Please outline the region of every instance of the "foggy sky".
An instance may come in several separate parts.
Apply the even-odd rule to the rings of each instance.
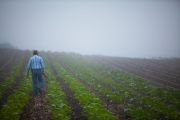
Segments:
[[[121,56],[124,57],[180,57],[180,2],[175,0],[168,0],[170,1],[160,0],[148,1],[144,0],[140,1],[112,0],[97,1],[93,0],[79,1],[54,1],[56,0],[48,1],[28,1],[0,0],[0,42],[8,42],[21,49],[28,49],[32,50],[34,49],[48,51],[46,50],[57,51],[74,52],[82,54],[93,55]]]

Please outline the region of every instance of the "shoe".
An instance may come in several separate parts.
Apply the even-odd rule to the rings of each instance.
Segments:
[[[42,92],[41,88],[38,88],[39,93],[42,94]]]

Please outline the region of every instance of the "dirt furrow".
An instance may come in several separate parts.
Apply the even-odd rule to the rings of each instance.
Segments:
[[[82,108],[78,100],[76,98],[75,100],[74,93],[64,81],[63,79],[56,75],[58,75],[58,74],[56,70],[55,69],[55,68],[52,63],[50,56],[48,54],[48,58],[50,62],[50,66],[52,70],[54,75],[58,77],[55,78],[59,81],[63,91],[66,95],[66,100],[67,100],[70,107],[72,111],[71,118],[71,120],[87,120],[87,118],[81,115],[83,114]]]
[[[47,88],[46,83],[47,85],[47,82],[45,78],[43,78],[43,82],[44,82],[42,89],[42,94],[37,95],[39,96],[34,97],[33,90],[30,95],[31,97],[29,101],[29,103],[24,109],[22,114],[21,115],[21,116],[20,120],[51,120],[51,116],[52,116],[51,114],[46,107],[48,104],[48,102],[45,96],[46,94]]]

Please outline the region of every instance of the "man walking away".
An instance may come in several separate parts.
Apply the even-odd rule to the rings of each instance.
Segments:
[[[34,95],[37,96],[38,94],[38,90],[40,94],[42,94],[42,90],[41,90],[43,83],[42,72],[44,72],[45,68],[45,66],[43,60],[39,55],[38,57],[38,51],[36,50],[33,51],[33,56],[30,58],[27,66],[27,71],[26,69],[27,73],[27,78],[28,76],[29,71],[31,68],[32,75],[33,87],[34,91]]]

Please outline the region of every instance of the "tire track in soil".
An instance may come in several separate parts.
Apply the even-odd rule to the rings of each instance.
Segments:
[[[46,107],[48,104],[48,102],[46,98],[45,97],[47,89],[47,84],[46,86],[47,82],[46,80],[43,76],[43,81],[42,94],[37,95],[39,96],[34,97],[34,95],[33,90],[30,94],[31,98],[30,97],[29,103],[24,109],[22,115],[21,113],[21,117],[20,120],[52,120],[51,116],[52,116],[51,114]]]
[[[100,95],[98,90],[94,90],[93,86],[92,86],[88,84],[83,80],[76,75],[75,74],[75,73],[71,71],[71,69],[66,66],[63,62],[63,61],[58,58],[60,57],[55,56],[58,61],[66,71],[67,71],[75,78],[85,86],[91,90],[89,91],[93,94],[97,95],[103,102],[103,106],[107,109],[115,116],[119,119],[123,120],[127,120],[131,118],[130,117],[126,115],[125,115],[123,107],[124,107],[124,105],[120,103],[119,104],[111,102],[104,97]]]
[[[48,53],[47,57],[48,55],[48,61],[50,61],[50,67],[54,75],[57,76],[56,78],[59,82],[61,86],[63,91],[66,95],[66,100],[68,101],[68,105],[70,106],[72,113],[70,116],[71,116],[71,120],[87,120],[87,118],[83,116],[82,117],[83,110],[82,112],[82,108],[78,100],[76,98],[75,100],[74,93],[64,81],[63,79],[56,75],[58,75],[58,74],[53,65],[52,66],[52,61]]]
[[[0,110],[2,107],[7,101],[8,96],[14,93],[14,90],[17,89],[22,80],[23,76],[23,74],[26,64],[28,60],[28,58],[27,60],[28,56],[27,52],[29,51],[24,52],[26,53],[24,57],[23,63],[20,69],[20,70],[19,74],[15,77],[15,81],[11,86],[9,89],[5,90],[5,91],[0,100]]]

